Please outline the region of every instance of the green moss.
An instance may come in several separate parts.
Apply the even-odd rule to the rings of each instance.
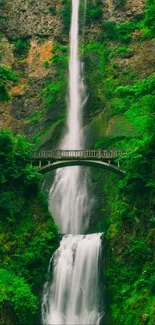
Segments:
[[[49,147],[53,146],[53,143],[56,143],[59,136],[60,136],[62,127],[64,124],[64,118],[62,118],[54,122],[53,122],[51,126],[44,132],[36,136],[33,140],[37,147],[44,146],[46,142],[46,145],[47,147],[49,142]]]
[[[41,115],[41,111],[39,110],[36,112],[30,117],[28,119],[29,122],[35,121],[40,119]]]
[[[46,67],[50,68],[51,66],[53,70],[53,73],[51,79],[45,83],[44,84],[40,93],[40,99],[41,103],[42,111],[47,113],[53,115],[53,120],[56,122],[57,119],[60,119],[65,117],[66,111],[66,104],[65,99],[67,86],[68,64],[68,47],[66,46],[61,45],[58,43],[56,43],[52,51],[53,51],[53,55],[51,59],[46,65]]]

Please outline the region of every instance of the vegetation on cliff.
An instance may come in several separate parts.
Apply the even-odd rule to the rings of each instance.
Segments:
[[[48,262],[50,258],[57,246],[58,231],[48,211],[48,206],[45,198],[40,188],[40,183],[41,177],[34,167],[30,167],[31,151],[31,145],[21,136],[13,137],[10,132],[1,130],[0,133],[0,217],[0,252],[1,256],[0,275],[0,311],[1,315],[0,324],[35,324],[40,302],[40,298],[42,287],[46,277]]]
[[[102,222],[107,231],[106,237],[107,243],[107,250],[105,274],[105,279],[108,290],[111,319],[113,323],[125,324],[129,325],[133,323],[136,325],[143,324],[154,325],[155,317],[155,296],[154,255],[155,219],[154,213],[155,203],[155,181],[154,176],[155,160],[154,155],[155,145],[155,138],[151,131],[146,140],[127,156],[124,162],[124,168],[127,172],[126,177],[121,180],[107,179],[107,183],[112,189],[110,194],[105,187],[103,191],[107,194],[107,207],[110,212],[109,215],[104,210]]]
[[[150,44],[154,44],[154,24],[152,18],[154,14],[154,4],[149,0],[144,14],[127,22],[117,23],[113,21],[99,21],[100,30],[94,39],[88,40],[84,46],[84,56],[87,86],[89,94],[88,103],[85,107],[86,119],[91,122],[91,130],[96,138],[92,139],[92,146],[96,148],[111,149],[115,148],[130,150],[121,161],[121,168],[127,171],[127,175],[121,180],[110,174],[96,170],[92,177],[97,188],[102,187],[102,194],[98,189],[98,194],[102,200],[101,213],[101,218],[96,225],[92,225],[90,231],[106,231],[104,282],[107,285],[109,324],[129,325],[133,324],[137,325],[144,324],[153,325],[155,321],[155,286],[154,267],[155,205],[155,159],[154,155],[155,149],[155,103],[154,99],[155,91],[155,79],[151,58],[147,57],[147,50]],[[138,53],[138,46],[140,47],[145,59]],[[139,63],[135,56],[138,55]]]
[[[126,177],[120,180],[111,174],[93,170],[93,178],[96,188],[100,187],[101,211],[99,222],[91,227],[93,231],[106,231],[106,262],[104,276],[108,294],[110,324],[129,325],[153,325],[155,321],[155,303],[154,299],[155,289],[154,265],[153,255],[155,228],[155,217],[154,213],[155,201],[155,170],[154,151],[155,117],[154,112],[155,78],[153,71],[155,22],[154,16],[155,6],[152,0],[147,0],[144,9],[140,13],[130,12],[125,16],[127,0],[117,0],[111,15],[107,11],[107,1],[91,0],[87,2],[85,34],[85,42],[81,42],[81,53],[83,57],[85,76],[88,92],[88,99],[84,106],[84,113],[85,123],[88,127],[90,137],[87,141],[91,148],[127,149],[131,150],[121,162],[121,167],[127,171]],[[0,206],[1,218],[0,225],[1,233],[0,237],[2,261],[0,272],[0,287],[1,291],[0,306],[3,316],[0,324],[11,324],[9,319],[13,319],[16,324],[26,324],[26,317],[29,317],[29,323],[33,322],[37,310],[39,293],[41,286],[45,279],[48,260],[55,248],[57,231],[47,210],[47,204],[39,188],[40,176],[34,168],[30,167],[30,145],[21,137],[14,138],[7,132],[2,131],[0,135],[0,153],[1,157],[0,170],[1,191]],[[51,56],[43,62],[48,76],[42,80],[42,76],[28,78],[29,87],[26,91],[30,96],[23,98],[26,103],[30,100],[32,93],[31,85],[36,84],[37,96],[31,106],[37,103],[36,107],[25,123],[30,128],[22,130],[29,135],[29,129],[35,134],[33,141],[39,146],[45,146],[51,148],[51,144],[56,144],[61,133],[66,114],[66,105],[65,96],[67,87],[68,63],[68,35],[70,20],[71,0],[62,0],[58,10],[53,3],[50,9],[50,15],[59,21],[61,16],[62,26],[56,34],[51,30],[49,37],[54,37],[54,43],[51,49]],[[28,63],[25,58],[29,53],[30,41],[18,36],[17,39],[12,41],[14,54],[16,58],[16,67],[20,71],[22,78],[26,76],[25,67]],[[17,74],[5,65],[1,65],[0,70],[1,81],[0,86],[0,101],[5,104],[11,98],[8,91],[11,84],[17,81]],[[41,35],[37,32],[37,45],[45,42],[47,35]],[[17,97],[20,103],[21,93],[17,93]],[[18,310],[22,310],[22,320]],[[19,107],[14,108],[18,112]]]

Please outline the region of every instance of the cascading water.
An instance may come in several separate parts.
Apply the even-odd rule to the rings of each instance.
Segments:
[[[73,167],[71,168],[67,168],[59,169],[56,173],[55,180],[50,192],[50,198],[49,207],[53,214],[54,218],[59,226],[62,233],[69,233],[76,234],[84,232],[89,223],[87,184],[87,180],[80,167]],[[82,122],[82,106],[85,101],[84,90],[84,83],[81,74],[82,66],[80,63],[78,54],[79,16],[79,0],[72,0],[72,15],[70,37],[70,51],[69,74],[69,102],[67,124],[67,132],[59,147],[64,150],[75,150],[82,149],[84,145]],[[91,203],[89,199],[89,208]]]
[[[65,235],[62,240],[59,248],[54,255],[50,262],[48,273],[48,280],[44,287],[42,306],[42,321],[44,325],[80,325],[84,324],[90,325],[99,324],[101,316],[99,309],[99,264],[101,252],[101,238],[102,234],[78,235],[84,233],[88,226],[89,222],[89,212],[91,208],[91,200],[88,201],[87,182],[87,178],[80,167],[72,167],[58,170],[55,177],[54,183],[50,191],[50,199],[49,208],[52,210],[55,220],[59,226],[62,233],[69,233],[73,235]],[[60,149],[69,150],[83,149],[84,145],[82,122],[82,108],[85,100],[84,91],[84,83],[81,75],[82,67],[80,63],[78,55],[79,17],[79,10],[80,0],[72,0],[72,15],[70,37],[69,87],[69,100],[67,124],[67,132],[60,145]],[[84,6],[86,10],[86,0],[84,0]]]
[[[43,324],[50,325],[52,324],[57,325],[80,325],[82,324],[87,325],[92,324],[90,325],[98,324],[102,315],[99,312],[99,270],[98,266],[100,261],[101,253],[101,238],[102,234],[93,234],[91,235],[68,235],[64,236],[61,242],[60,247],[56,252],[53,259],[53,274],[52,285],[48,281],[44,287],[44,297],[42,307]],[[51,272],[50,267],[49,268],[49,277]]]

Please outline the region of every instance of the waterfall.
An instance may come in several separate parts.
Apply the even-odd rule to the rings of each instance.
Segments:
[[[52,211],[54,218],[60,229],[61,233],[69,233],[76,234],[84,232],[87,228],[89,223],[89,212],[88,205],[91,209],[91,200],[88,201],[87,186],[87,178],[80,167],[66,168],[68,167],[57,170],[54,183],[50,191],[49,209]],[[69,73],[69,100],[68,107],[67,128],[67,132],[60,144],[59,148],[65,150],[73,150],[82,149],[84,145],[82,118],[82,108],[85,101],[85,89],[82,75],[82,65],[80,62],[78,52],[79,46],[79,42],[78,38],[79,34],[79,0],[72,0],[72,14],[70,36],[70,50]],[[85,9],[86,7],[86,1],[85,3]]]
[[[53,271],[52,284],[48,281],[44,288],[44,298],[42,306],[43,323],[47,325],[82,325],[93,325],[98,324],[102,315],[99,312],[99,270],[98,266],[101,258],[101,238],[102,234],[85,235],[65,235],[62,240],[59,248],[56,252],[53,258]],[[49,267],[49,279],[51,271]]]
[[[42,321],[44,325],[87,325],[98,325],[102,316],[100,312],[99,285],[99,265],[101,257],[101,238],[102,234],[82,235],[87,229],[89,222],[89,216],[92,202],[92,198],[88,200],[87,183],[87,174],[79,167],[60,168],[56,173],[54,183],[50,191],[49,209],[52,211],[54,218],[60,229],[61,233],[70,235],[64,235],[59,247],[50,261],[48,272],[48,279],[44,287],[42,306]],[[79,47],[79,12],[80,0],[72,0],[72,14],[70,36],[69,86],[69,96],[67,126],[67,131],[63,139],[60,144],[59,148],[65,150],[69,149],[74,150],[84,148],[82,113],[82,108],[85,101],[85,88],[82,74],[83,68],[80,62],[78,53]],[[83,5],[86,11],[86,0]]]

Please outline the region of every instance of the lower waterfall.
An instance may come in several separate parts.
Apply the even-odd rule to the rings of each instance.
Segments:
[[[101,243],[103,234],[99,233],[98,234],[84,235],[65,235],[62,240],[58,249],[51,260],[48,272],[48,280],[45,285],[42,306],[42,319],[44,325],[69,325],[67,324],[74,325],[91,325],[98,324],[103,314],[100,313],[99,308],[99,263],[101,259]],[[52,283],[51,280],[51,275],[52,277]]]

